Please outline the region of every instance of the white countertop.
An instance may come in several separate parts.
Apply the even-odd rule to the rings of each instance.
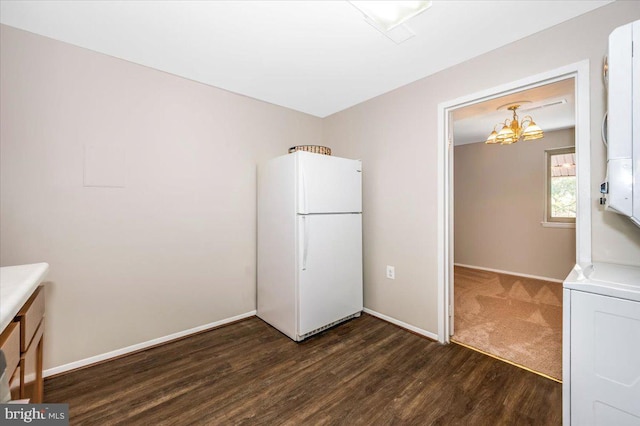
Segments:
[[[34,264],[0,267],[0,333],[10,323],[21,308],[41,282],[46,275],[50,266],[46,263],[37,263]]]

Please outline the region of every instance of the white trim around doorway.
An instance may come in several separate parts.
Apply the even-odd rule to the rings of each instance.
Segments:
[[[575,132],[577,188],[578,199],[576,225],[576,263],[582,266],[591,265],[591,213],[590,180],[590,92],[589,60],[579,62],[455,99],[438,104],[437,193],[438,216],[437,221],[438,236],[437,250],[438,316],[438,340],[442,343],[448,343],[454,327],[449,315],[453,313],[452,287],[453,265],[453,141],[450,136],[452,111],[456,109],[532,88],[567,79],[574,79],[576,100],[575,113],[576,121]]]

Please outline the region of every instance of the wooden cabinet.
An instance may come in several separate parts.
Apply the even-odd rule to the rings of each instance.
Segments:
[[[42,374],[44,315],[44,294],[43,287],[39,286],[18,313],[16,319],[20,324],[20,342],[21,356],[20,365],[21,369],[20,390],[20,398],[23,399],[29,398],[32,403],[41,403],[43,400],[43,378]]]
[[[20,399],[20,372],[19,370],[21,357],[20,356],[20,330],[18,322],[11,322],[0,336],[0,346],[5,356],[7,364],[6,367],[6,374],[8,374],[9,381],[11,392],[11,399]]]
[[[30,399],[31,403],[43,403],[43,343],[44,321],[44,294],[43,287],[39,286],[34,292],[0,336],[0,347],[3,351],[7,360],[7,366],[6,371],[10,378],[9,382],[12,399]]]

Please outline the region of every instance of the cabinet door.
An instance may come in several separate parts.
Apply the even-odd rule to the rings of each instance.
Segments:
[[[576,291],[572,291],[571,301],[571,423],[575,425],[619,425],[640,425],[640,302],[625,300]]]
[[[43,318],[37,329],[29,346],[22,356],[22,372],[21,399],[30,399],[31,403],[43,403],[43,377],[42,373],[43,355],[43,342],[44,320]]]
[[[18,366],[15,371],[9,382],[9,386],[12,400],[17,400],[21,399],[21,370],[19,366]]]
[[[20,361],[20,322],[11,322],[0,335],[0,350],[2,350],[5,356],[6,362],[5,371],[9,378],[12,376],[17,367],[19,367]]]

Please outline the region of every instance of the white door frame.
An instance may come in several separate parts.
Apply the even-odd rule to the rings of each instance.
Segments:
[[[452,128],[452,114],[453,110],[525,90],[563,80],[573,78],[575,86],[575,113],[576,121],[575,132],[577,191],[576,238],[576,263],[582,266],[591,265],[591,228],[590,165],[590,91],[589,60],[579,62],[445,102],[438,104],[437,196],[438,213],[437,224],[437,264],[438,306],[438,340],[442,343],[449,343],[453,327],[450,315],[453,311],[452,293],[453,289],[453,141],[450,135]]]

